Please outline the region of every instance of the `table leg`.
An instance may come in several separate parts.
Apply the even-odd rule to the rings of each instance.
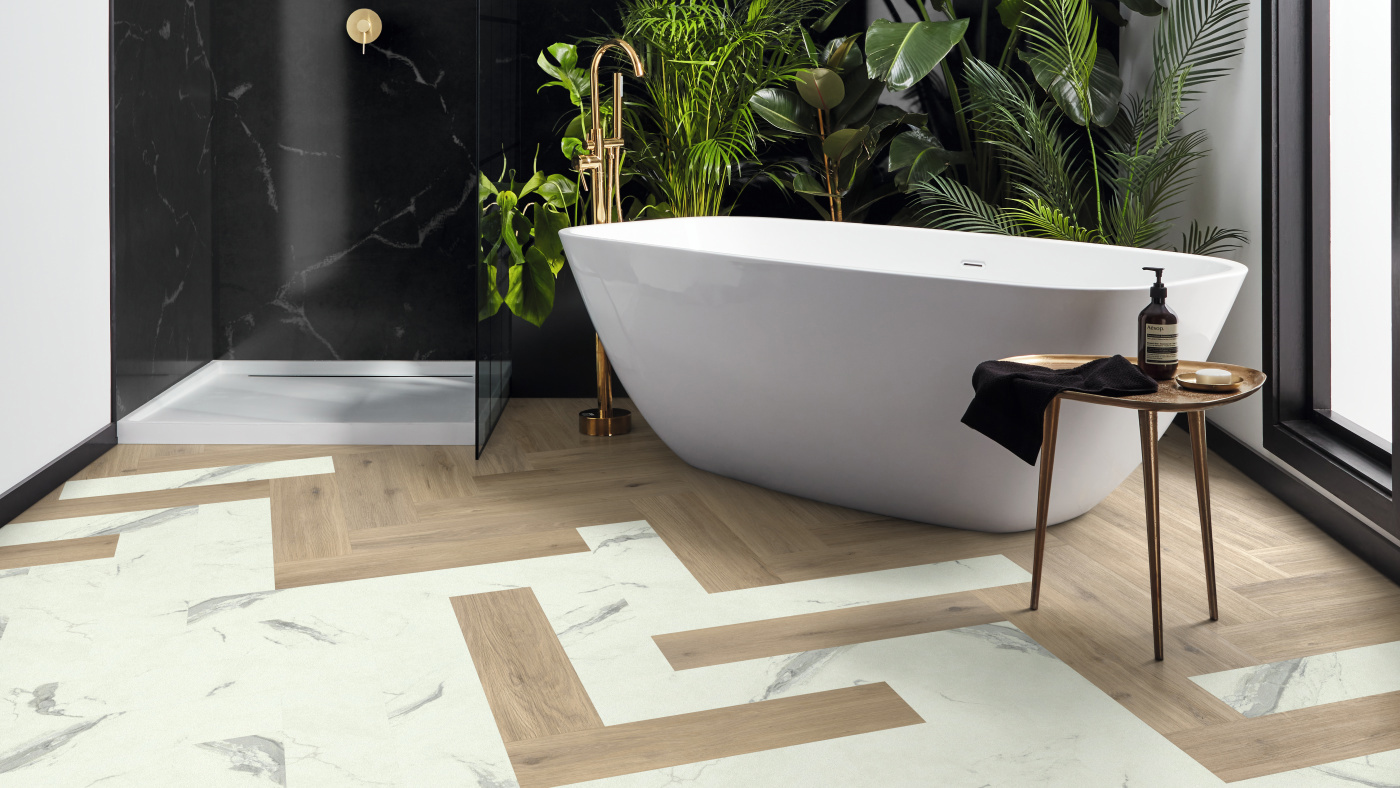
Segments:
[[[1206,421],[1204,411],[1194,411],[1187,414],[1192,445],[1194,468],[1201,528],[1210,620],[1215,621],[1219,620],[1214,556],[1210,498],[1207,463]]]
[[[1156,411],[1138,411],[1142,448],[1143,485],[1146,515],[1155,658],[1159,661],[1164,658],[1160,547],[1160,519],[1158,457],[1158,420]]]
[[[1048,526],[1048,512],[1058,425],[1058,420],[1061,401],[1057,395],[1046,407],[1043,418],[1043,438],[1040,465],[1037,502],[1036,531],[1033,562],[1033,575],[1030,610],[1038,610],[1045,544]]]

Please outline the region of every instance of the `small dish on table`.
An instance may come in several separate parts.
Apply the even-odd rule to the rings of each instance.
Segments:
[[[1205,392],[1225,392],[1238,390],[1245,380],[1243,376],[1236,374],[1231,374],[1231,381],[1227,383],[1206,383],[1198,382],[1194,371],[1180,372],[1174,377],[1177,385],[1184,389]]]

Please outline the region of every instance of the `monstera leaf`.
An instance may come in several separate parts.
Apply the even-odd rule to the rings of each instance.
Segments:
[[[1102,128],[1109,126],[1117,115],[1123,86],[1117,63],[1111,53],[1104,49],[1098,49],[1093,70],[1088,81],[1088,91],[1092,109],[1092,123]],[[1022,57],[1031,67],[1037,81],[1055,100],[1058,105],[1075,124],[1086,127],[1089,122],[1077,91],[1071,80],[1056,72],[1048,59],[1035,54],[1022,53]]]
[[[549,176],[539,188],[539,192],[546,204],[557,211],[562,211],[576,203],[578,199],[577,188],[574,181],[559,174],[554,174]]]
[[[576,106],[582,106],[586,95],[590,93],[590,79],[588,70],[577,67],[578,57],[577,46],[557,42],[541,52],[536,61],[540,68],[555,79],[542,85],[540,89],[550,86],[563,87],[569,92],[571,103]],[[555,62],[551,62],[547,54],[553,57]]]
[[[540,250],[533,246],[525,253],[523,264],[511,266],[509,273],[509,287],[504,302],[514,314],[536,326],[541,326],[552,310],[555,293],[555,275],[549,262]]]
[[[765,88],[756,92],[749,102],[750,106],[756,114],[778,128],[786,131],[810,135],[817,134],[813,108],[804,101],[796,92],[780,88]]]
[[[896,23],[881,19],[873,22],[866,33],[867,69],[870,77],[884,81],[892,92],[907,90],[930,73],[963,37],[968,27],[968,19],[945,22]]]

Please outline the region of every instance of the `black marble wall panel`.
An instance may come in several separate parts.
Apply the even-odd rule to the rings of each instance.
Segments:
[[[211,179],[210,131],[211,99],[209,0],[116,0],[113,9],[113,254],[113,344],[115,411],[119,419],[212,358]]]
[[[244,359],[471,359],[475,310],[472,268],[476,253],[477,0],[382,0],[372,7],[382,18],[383,34],[362,53],[346,33],[346,17],[361,5],[357,0],[244,0],[215,3],[214,241],[216,356]]]

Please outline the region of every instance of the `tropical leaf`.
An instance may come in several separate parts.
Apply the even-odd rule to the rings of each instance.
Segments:
[[[562,211],[576,204],[578,197],[578,190],[573,180],[558,174],[554,174],[547,177],[546,181],[540,186],[539,193],[548,205],[557,210]]]
[[[928,181],[913,186],[918,208],[910,220],[917,226],[949,230],[1004,235],[1022,235],[1019,228],[1005,216],[1002,210],[986,202],[970,189],[962,184],[945,177],[936,177]]]
[[[557,42],[541,52],[537,59],[537,63],[540,68],[555,79],[541,85],[537,91],[550,86],[562,87],[569,93],[571,103],[576,106],[582,106],[591,89],[589,71],[577,67],[578,55],[576,46]],[[554,57],[553,63],[547,55]]]
[[[924,182],[937,175],[947,168],[951,157],[934,135],[926,129],[919,128],[903,132],[892,139],[889,152],[889,167],[891,171],[901,171],[896,181],[901,190],[907,190],[910,186]]]
[[[878,18],[866,32],[868,76],[885,82],[891,91],[907,90],[930,73],[963,37],[970,21],[966,19],[944,22],[895,23]]]
[[[1042,83],[1067,115],[1079,125],[1085,126],[1099,114],[1091,81],[1098,59],[1096,36],[1097,24],[1086,0],[1030,0],[1024,12],[1027,24],[1023,24],[1029,47],[1028,59],[1036,73],[1047,77]]]
[[[851,0],[836,0],[831,5],[831,7],[811,24],[811,30],[818,33],[824,32],[849,2]]]
[[[840,76],[834,71],[827,68],[802,69],[797,74],[797,92],[806,103],[819,110],[830,111],[840,104],[845,98],[845,86]]]
[[[1076,125],[1087,126],[1090,121],[1096,126],[1108,127],[1118,114],[1123,85],[1116,59],[1106,50],[1098,50],[1096,61],[1088,82],[1088,87],[1093,113],[1092,119],[1086,118],[1085,107],[1072,80],[1054,71],[1051,62],[1040,53],[1022,54],[1023,59],[1029,64],[1037,81],[1056,101],[1060,107]]]
[[[997,13],[1004,26],[1008,29],[1015,29],[1020,23],[1028,0],[1001,0],[997,6]]]
[[[817,179],[808,173],[799,171],[792,176],[792,185],[793,191],[803,194],[826,195],[828,190],[818,182]]]
[[[865,127],[850,129],[842,129],[827,136],[822,146],[823,153],[834,161],[841,161],[860,149],[868,131]]]
[[[1248,17],[1249,3],[1245,0],[1176,0],[1158,25],[1154,40],[1155,91],[1164,91],[1179,82],[1181,94],[1188,96],[1198,94],[1200,87],[1227,74],[1229,69],[1215,64],[1238,56],[1243,50],[1245,31],[1242,24]]]
[[[509,286],[503,301],[515,315],[536,326],[541,326],[552,310],[555,295],[556,281],[551,265],[540,250],[532,246],[525,255],[523,263],[511,266],[509,273]]]
[[[1095,230],[1083,227],[1075,223],[1074,219],[1042,200],[1032,199],[1028,200],[1015,200],[1016,206],[1004,210],[1005,215],[1012,221],[1021,226],[1025,234],[1034,237],[1040,237],[1079,242],[1099,242],[1103,240]]]
[[[534,213],[533,240],[531,250],[539,251],[549,265],[553,275],[557,277],[566,262],[563,245],[559,235],[560,231],[569,227],[570,223],[568,215],[547,206],[536,206]]]
[[[815,121],[814,109],[808,104],[794,91],[781,88],[771,87],[759,90],[751,97],[749,104],[757,115],[783,131],[812,135],[817,133]]]
[[[1248,241],[1246,232],[1239,230],[1211,226],[1203,228],[1194,219],[1188,232],[1183,233],[1182,243],[1178,251],[1189,254],[1219,256],[1239,248]]]
[[[844,71],[861,65],[864,61],[863,55],[857,43],[858,34],[835,39],[827,43],[823,48],[820,57],[821,64],[826,68]]]

